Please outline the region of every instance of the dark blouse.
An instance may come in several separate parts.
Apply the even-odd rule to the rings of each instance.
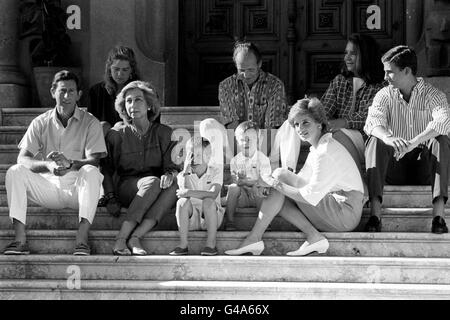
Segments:
[[[107,121],[112,127],[117,122],[122,120],[119,115],[116,111],[114,106],[116,97],[113,95],[109,95],[108,91],[106,90],[104,82],[96,84],[90,88],[89,93],[88,111],[95,116],[98,120],[103,121]]]
[[[172,129],[168,126],[153,122],[145,135],[141,136],[130,125],[126,125],[116,130],[110,130],[106,137],[106,143],[108,155],[102,163],[102,168],[111,175],[116,171],[122,181],[127,177],[160,176],[168,172],[179,171],[179,167],[172,161],[172,149],[176,145],[176,141],[171,141]]]

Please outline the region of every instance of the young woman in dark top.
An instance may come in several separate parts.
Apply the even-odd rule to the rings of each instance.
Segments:
[[[171,141],[172,131],[170,127],[154,122],[160,112],[160,104],[157,93],[151,84],[140,81],[134,81],[125,86],[118,95],[114,106],[126,124],[107,133],[106,140],[108,155],[102,163],[102,172],[104,176],[103,186],[105,191],[106,205],[109,213],[116,216],[120,213],[120,204],[128,207],[126,218],[122,225],[116,240],[113,251],[114,255],[143,255],[147,254],[140,241],[145,234],[158,224],[164,214],[175,205],[177,198],[176,194],[177,184],[175,180],[178,172],[178,167],[172,160],[172,150],[176,142]],[[114,190],[113,176],[116,172],[118,176],[117,195]]]
[[[103,81],[92,86],[89,91],[89,96],[88,111],[100,120],[102,125],[105,137],[108,130],[113,126],[122,120],[117,113],[114,106],[116,96],[122,89],[126,85],[130,82],[139,79],[135,54],[131,48],[123,46],[115,46],[109,53],[106,62],[104,77]]]

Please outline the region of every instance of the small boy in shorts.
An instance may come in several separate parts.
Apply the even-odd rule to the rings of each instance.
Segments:
[[[259,211],[263,198],[258,196],[257,185],[258,179],[264,177],[270,177],[272,172],[269,158],[258,150],[258,141],[259,129],[256,123],[249,121],[245,121],[238,125],[235,131],[235,135],[238,147],[240,152],[230,161],[230,169],[233,182],[228,188],[226,212],[227,220],[225,226],[225,230],[230,231],[236,230],[234,219],[234,215],[237,207],[243,208],[256,207]]]
[[[223,182],[223,172],[218,165],[211,162],[211,146],[209,140],[201,137],[193,137],[186,144],[186,149],[187,155],[184,164],[184,170],[178,174],[177,181],[179,188],[177,192],[178,199],[176,207],[176,215],[180,236],[180,245],[168,254],[173,255],[188,255],[188,231],[203,230],[207,230],[207,238],[206,245],[201,252],[201,255],[213,256],[218,254],[216,246],[216,236],[218,227],[221,225],[223,219],[224,211],[220,203],[220,193]]]

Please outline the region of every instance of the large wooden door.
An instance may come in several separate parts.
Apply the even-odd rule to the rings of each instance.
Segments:
[[[405,36],[404,21],[405,9],[404,0],[302,0],[300,6],[300,19],[298,45],[296,69],[298,70],[298,77],[296,81],[299,89],[298,93],[301,98],[305,94],[315,94],[320,97],[328,86],[330,80],[339,73],[348,36],[353,33],[364,33],[373,36],[379,45],[382,53],[395,45],[404,44]],[[375,13],[371,11],[367,12],[369,7],[375,5],[379,11],[380,24],[374,29],[368,30],[367,21]],[[379,60],[373,62],[382,64]]]
[[[179,105],[218,105],[217,91],[219,82],[234,73],[235,69],[232,59],[232,50],[235,39],[245,39],[257,43],[263,55],[263,68],[268,71],[280,77],[283,81],[287,81],[287,44],[286,35],[288,22],[281,17],[287,17],[287,0],[183,0],[181,4],[180,31],[180,62]]]
[[[219,82],[236,71],[232,59],[232,49],[235,39],[245,38],[256,43],[263,53],[263,69],[274,74],[284,81],[289,102],[292,103],[306,94],[314,93],[319,96],[323,93],[331,79],[339,72],[347,39],[350,34],[355,32],[368,33],[375,37],[383,51],[395,45],[403,43],[405,38],[404,21],[405,0],[182,0],[180,4],[180,40],[179,105],[218,106],[217,92]],[[378,29],[368,30],[366,23],[371,14],[367,12],[367,8],[374,5],[379,9],[380,25]]]

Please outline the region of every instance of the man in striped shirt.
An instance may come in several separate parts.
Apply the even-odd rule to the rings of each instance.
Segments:
[[[406,184],[419,185],[431,184],[432,192],[433,214],[432,233],[447,233],[448,229],[444,219],[444,206],[448,198],[448,176],[450,160],[450,141],[447,135],[450,131],[450,113],[446,96],[440,91],[416,76],[417,66],[417,58],[415,52],[407,46],[397,46],[386,53],[382,58],[385,74],[385,79],[390,85],[382,89],[377,93],[369,110],[364,130],[370,137],[366,149],[366,162],[369,196],[371,203],[371,217],[366,226],[366,231],[377,232],[381,231],[381,206],[384,184],[402,185]]]

